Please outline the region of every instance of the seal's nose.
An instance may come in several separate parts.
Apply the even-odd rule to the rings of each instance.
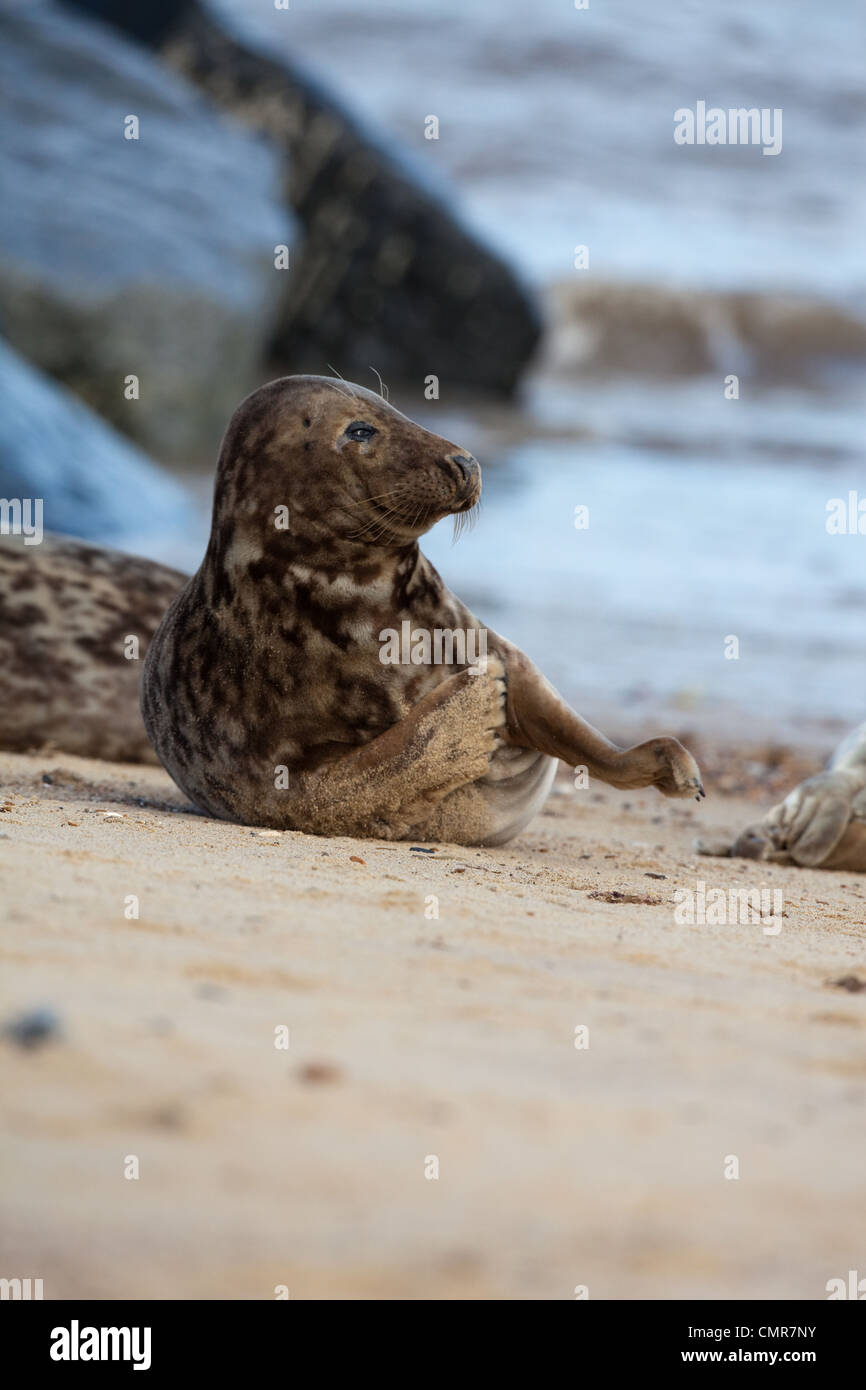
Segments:
[[[456,453],[447,456],[448,460],[455,465],[464,481],[468,482],[472,480],[479,470],[479,466],[476,460],[472,456],[460,453]]]

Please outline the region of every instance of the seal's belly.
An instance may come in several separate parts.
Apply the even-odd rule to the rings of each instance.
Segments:
[[[493,755],[488,773],[474,785],[482,793],[487,815],[488,825],[479,843],[489,845],[504,843],[520,832],[541,809],[550,791],[556,772],[557,760],[535,750],[511,747],[499,748]]]

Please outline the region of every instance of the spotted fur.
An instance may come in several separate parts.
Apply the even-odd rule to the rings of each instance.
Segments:
[[[164,612],[185,582],[187,576],[151,561],[49,535],[39,545],[27,546],[21,536],[0,536],[0,746],[21,751],[49,746],[80,754],[127,761],[157,761],[139,713],[138,696],[144,655]],[[130,636],[138,640],[138,660],[127,657]]]

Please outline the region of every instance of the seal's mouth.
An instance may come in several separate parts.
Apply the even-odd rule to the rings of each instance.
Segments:
[[[472,490],[471,494],[463,501],[451,509],[456,514],[467,513],[477,506],[480,496],[480,487]]]
[[[379,545],[404,544],[427,529],[450,510],[424,500],[420,502],[409,484],[405,484],[383,494],[366,498],[361,505],[349,512],[356,524],[348,535],[348,539]]]
[[[474,523],[476,509],[481,495],[481,470],[473,456],[458,451],[438,458],[433,469],[422,469],[407,476],[394,487],[370,494],[345,508],[354,524],[347,538],[381,545],[405,544],[408,539],[417,538],[446,516],[454,516],[456,535]]]

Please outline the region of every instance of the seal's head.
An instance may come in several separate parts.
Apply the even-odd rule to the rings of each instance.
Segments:
[[[478,502],[481,490],[480,468],[474,458],[456,445],[412,422],[379,396],[359,386],[319,376],[290,376],[271,382],[249,395],[234,413],[223,442],[216,480],[212,542],[224,555],[229,547],[240,547],[247,552],[280,529],[280,516],[296,547],[404,549],[445,515],[466,513]]]
[[[728,850],[731,857],[764,860],[771,858],[774,852],[781,847],[772,827],[765,823],[759,822],[748,827],[741,832]]]
[[[731,842],[730,837],[714,838],[706,838],[702,837],[695,841],[695,847],[700,854],[709,856],[743,858],[759,860],[773,859],[784,846],[780,844],[773,827],[766,822],[757,822],[746,828]]]

